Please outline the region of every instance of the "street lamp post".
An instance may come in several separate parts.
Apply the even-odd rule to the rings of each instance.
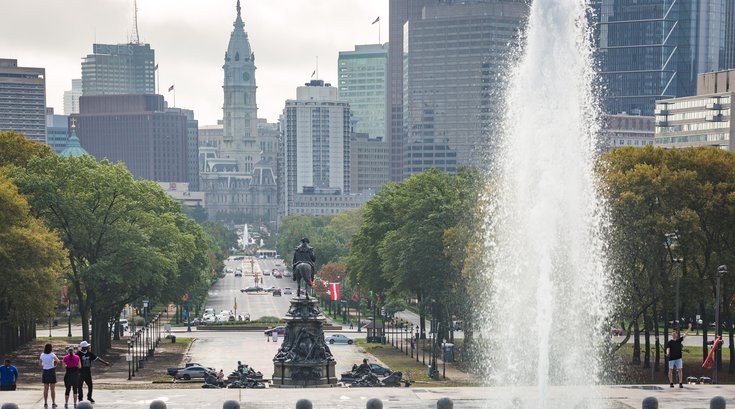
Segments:
[[[715,312],[715,341],[718,335],[721,336],[721,331],[719,318],[720,300],[720,282],[722,277],[728,272],[726,265],[722,265],[717,268],[716,275],[716,289]],[[717,350],[718,346],[715,346],[713,342],[713,348],[715,348],[714,355],[714,361],[712,379],[712,383],[717,384],[718,367],[720,355]]]
[[[132,359],[131,344],[131,340],[129,339],[128,338],[127,343],[128,350],[127,352],[126,359],[128,363],[128,380],[131,380],[132,372],[131,373],[132,365]]]
[[[71,326],[71,303],[68,303],[67,309],[68,323],[68,332],[67,336],[70,337],[72,337]]]
[[[419,327],[417,324],[416,329],[416,333],[415,342],[417,349],[419,346],[418,347],[419,339]],[[418,348],[416,351],[416,361],[419,362],[419,357]]]
[[[144,325],[146,325],[148,321],[147,317],[149,302],[148,300],[143,300],[144,316]]]

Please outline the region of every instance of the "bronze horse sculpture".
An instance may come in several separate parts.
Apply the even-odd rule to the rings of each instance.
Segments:
[[[305,262],[301,262],[296,265],[294,269],[293,279],[297,282],[297,297],[300,297],[301,293],[301,285],[303,280],[304,286],[304,293],[307,299],[309,298],[307,289],[314,286],[314,274],[311,265]]]

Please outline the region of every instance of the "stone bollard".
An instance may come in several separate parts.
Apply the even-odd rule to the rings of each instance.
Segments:
[[[167,407],[166,403],[160,400],[156,400],[152,401],[149,407],[149,409],[166,409]]]
[[[311,401],[307,399],[301,399],[296,402],[296,409],[313,409],[313,406]]]
[[[93,407],[91,403],[84,401],[77,404],[77,409],[93,409]]]
[[[437,401],[437,409],[453,409],[453,402],[450,398],[446,397],[442,398]]]
[[[654,397],[648,397],[643,400],[642,407],[642,409],[658,409],[659,405],[658,404],[658,400]]]
[[[19,409],[19,407],[17,404],[13,403],[4,403],[0,408],[1,409]]]
[[[726,400],[724,397],[720,396],[716,396],[711,399],[710,404],[710,409],[726,409]]]
[[[366,409],[383,409],[383,404],[381,400],[377,398],[372,398],[367,401],[366,405]]]
[[[223,409],[240,409],[240,405],[239,402],[232,400],[226,400],[223,405]]]

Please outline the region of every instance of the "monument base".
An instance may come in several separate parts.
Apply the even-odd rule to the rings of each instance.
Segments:
[[[330,387],[337,386],[337,381],[335,370],[335,361],[331,360],[319,364],[310,363],[274,362],[274,373],[270,387],[291,388],[320,387]]]

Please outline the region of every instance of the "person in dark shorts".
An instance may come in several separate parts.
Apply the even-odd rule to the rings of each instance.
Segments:
[[[90,345],[87,341],[83,341],[79,344],[80,349],[77,354],[81,361],[80,380],[78,388],[78,401],[83,401],[83,384],[86,383],[87,387],[87,398],[90,403],[95,403],[94,399],[92,398],[93,386],[91,371],[92,362],[98,360],[109,367],[110,363],[99,357],[90,351]]]
[[[45,345],[44,350],[39,359],[43,370],[42,377],[42,382],[44,385],[43,397],[44,395],[44,408],[48,408],[47,399],[50,391],[52,402],[52,408],[56,408],[57,406],[55,402],[55,385],[57,382],[55,369],[60,361],[56,355],[52,352],[52,345],[49,343]]]
[[[673,377],[673,370],[675,365],[678,370],[679,387],[683,388],[682,378],[683,379],[682,343],[684,339],[688,334],[692,327],[691,322],[683,336],[680,336],[679,330],[673,330],[671,339],[666,343],[666,354],[668,362],[668,378],[670,383],[670,387],[674,388]]]
[[[76,408],[77,396],[77,389],[79,385],[79,373],[81,366],[80,358],[74,353],[74,348],[69,346],[66,350],[67,353],[62,360],[63,363],[66,370],[64,378],[65,392],[65,403],[64,407],[68,409],[68,404],[70,392],[73,392],[73,404]]]
[[[16,367],[12,365],[10,359],[5,359],[3,366],[0,366],[0,391],[11,391],[16,390],[16,383],[19,373]]]

